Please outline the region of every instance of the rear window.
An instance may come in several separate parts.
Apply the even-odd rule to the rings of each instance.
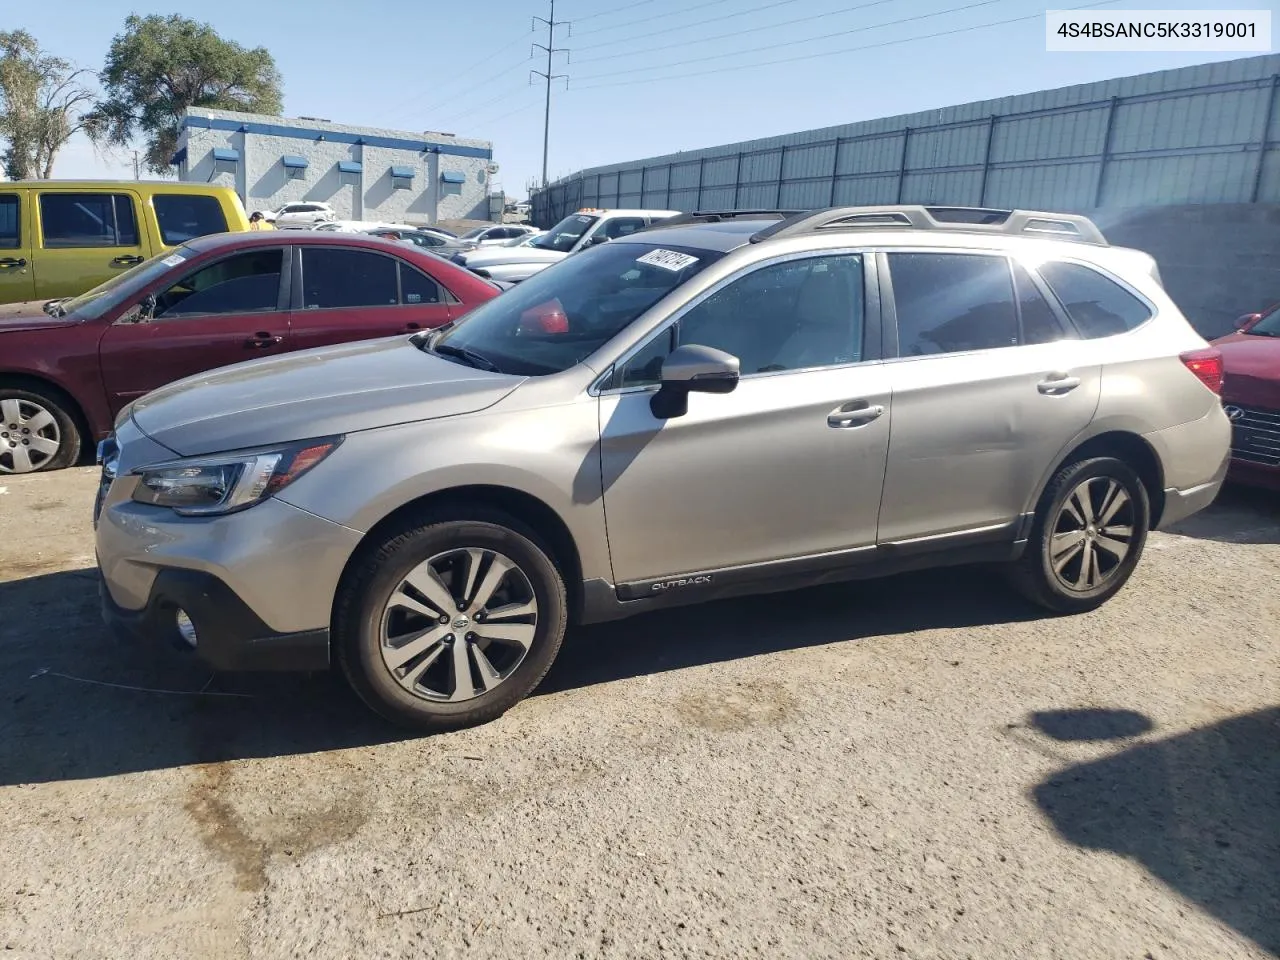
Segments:
[[[174,246],[204,235],[226,232],[227,222],[220,203],[217,198],[211,196],[155,195],[152,200],[163,243],[167,246]]]
[[[1040,265],[1038,270],[1085,338],[1097,338],[1120,334],[1136,328],[1151,318],[1152,312],[1146,304],[1117,284],[1092,268],[1068,262],[1049,261]]]

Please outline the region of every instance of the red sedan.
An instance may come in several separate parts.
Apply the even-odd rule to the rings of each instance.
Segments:
[[[109,433],[116,413],[129,402],[169,382],[240,361],[334,343],[408,333],[445,324],[501,292],[501,287],[441,258],[402,243],[362,235],[297,232],[243,233],[204,236],[156,257],[73,299],[0,305],[0,475],[58,468],[76,463],[84,447]]]
[[[1242,483],[1280,490],[1280,304],[1264,312],[1239,318],[1237,331],[1213,342],[1222,351],[1224,366],[1224,382],[1222,392],[1224,408],[1233,425],[1232,458],[1229,477]]]

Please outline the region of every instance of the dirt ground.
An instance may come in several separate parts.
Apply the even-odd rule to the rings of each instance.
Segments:
[[[370,717],[332,676],[216,677],[174,652],[129,648],[109,639],[98,620],[89,515],[95,470],[0,479],[0,956],[31,958],[719,957],[1213,960],[1280,956],[1280,500],[1234,491],[1174,532],[1154,535],[1134,582],[1096,614],[1054,620],[1020,603],[986,570],[946,571],[660,613],[572,634],[541,691],[494,724],[445,737],[407,738]]]

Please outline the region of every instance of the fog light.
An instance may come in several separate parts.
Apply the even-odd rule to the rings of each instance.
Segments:
[[[190,647],[195,648],[197,644],[197,636],[195,628],[188,614],[183,610],[179,608],[176,613],[176,625],[180,636]]]

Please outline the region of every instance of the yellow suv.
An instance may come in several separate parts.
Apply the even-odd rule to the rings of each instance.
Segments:
[[[250,229],[240,197],[229,187],[198,183],[149,181],[41,181],[0,182],[0,304],[77,296],[138,263],[197,236]]]

